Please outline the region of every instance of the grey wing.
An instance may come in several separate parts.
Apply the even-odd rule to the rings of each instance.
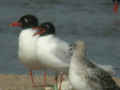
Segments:
[[[103,90],[120,90],[120,88],[113,79],[111,75],[107,72],[100,68],[96,68],[98,69],[95,69],[93,74],[91,75],[93,76],[89,76],[89,80],[92,81],[89,83],[95,82],[93,83],[98,83],[99,85],[102,89]]]
[[[115,72],[114,68],[110,65],[108,65],[98,64],[91,60],[92,63],[100,68],[101,68],[109,73],[109,74],[114,75],[115,73]]]

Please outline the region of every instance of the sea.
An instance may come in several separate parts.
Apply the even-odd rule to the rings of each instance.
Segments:
[[[13,28],[8,25],[14,21],[16,21],[22,16],[28,14],[32,14],[38,17],[39,21],[39,23],[42,23],[48,21],[52,22],[55,25],[57,37],[58,37],[64,40],[69,43],[73,43],[77,40],[84,40],[88,48],[88,58],[89,58],[98,64],[107,65],[108,65],[112,66],[115,70],[116,74],[115,76],[120,77],[120,9],[117,14],[113,12],[113,4],[112,0],[0,0],[0,73],[3,74],[24,74],[28,73],[28,69],[24,67],[24,66],[20,61],[17,54],[18,52],[18,41],[19,33],[21,32],[21,28]],[[44,70],[39,70],[40,73],[44,72]]]

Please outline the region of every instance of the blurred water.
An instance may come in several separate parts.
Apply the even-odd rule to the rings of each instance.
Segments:
[[[112,9],[113,7],[112,0],[61,0],[1,0],[0,3],[0,9],[1,13],[0,20],[0,73],[19,73],[19,74],[27,72],[27,70],[19,61],[17,57],[17,45],[18,41],[17,40],[20,30],[19,28],[14,28],[8,27],[8,24],[12,22],[12,21],[16,21],[19,17],[25,14],[32,14],[36,15],[39,19],[40,23],[46,21],[50,21],[54,23],[56,27],[58,37],[59,37],[65,40],[70,43],[74,42],[74,41],[79,39],[84,40],[87,44],[88,48],[88,52],[89,58],[90,58],[96,62],[102,64],[109,64],[113,66],[114,67],[119,67],[120,65],[120,39],[119,41],[120,35],[120,13],[116,14],[113,13]],[[117,73],[117,77],[118,75],[120,78],[120,70],[116,68]]]

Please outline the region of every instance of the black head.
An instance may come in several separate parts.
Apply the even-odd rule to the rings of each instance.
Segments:
[[[21,17],[18,21],[11,24],[11,26],[17,26],[25,29],[26,28],[37,27],[38,25],[38,20],[35,16],[31,15],[25,15]]]
[[[45,33],[42,34],[55,34],[55,29],[54,25],[50,22],[46,22],[41,24],[40,23],[40,28],[44,28],[45,29]]]

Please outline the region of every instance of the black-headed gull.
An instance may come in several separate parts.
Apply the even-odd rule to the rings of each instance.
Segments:
[[[36,49],[37,53],[37,57],[41,64],[42,64],[43,68],[50,68],[57,71],[66,71],[64,70],[68,69],[69,64],[70,60],[71,54],[69,51],[69,44],[66,42],[57,37],[56,38],[55,32],[55,28],[52,23],[48,22],[44,22],[46,23],[42,23],[40,26],[40,28],[41,29],[37,30],[37,33],[41,34],[40,35],[38,40],[37,41],[36,45],[37,51]]]
[[[20,60],[24,65],[26,67],[30,70],[30,76],[32,81],[32,85],[35,86],[34,81],[32,75],[32,70],[35,69],[36,69],[36,64],[37,60],[36,55],[35,43],[38,38],[38,36],[33,36],[36,31],[31,28],[39,26],[38,25],[38,20],[35,16],[31,15],[25,15],[21,17],[18,21],[14,22],[11,24],[10,25],[10,26],[17,27],[21,27],[22,29],[19,35],[19,39],[18,44],[19,42],[18,47],[18,56]]]
[[[87,53],[85,43],[82,41],[79,41],[75,42],[75,43],[72,48],[73,48],[73,54],[71,60],[70,68],[69,73],[69,78],[72,85],[73,89],[78,90],[120,90],[120,87],[118,87],[114,80],[113,80],[111,75],[106,71],[99,67],[95,64],[90,61],[89,60],[87,57]]]
[[[38,63],[42,65],[40,65],[41,67],[42,68],[51,69],[56,71],[59,72],[68,72],[69,65],[71,56],[70,47],[69,49],[69,44],[66,42],[57,37],[56,36],[55,32],[55,28],[53,24],[50,22],[46,22],[44,23],[43,23],[37,28],[36,29],[37,32],[34,35],[34,36],[39,35],[39,39],[37,41],[36,46],[36,50]]]

